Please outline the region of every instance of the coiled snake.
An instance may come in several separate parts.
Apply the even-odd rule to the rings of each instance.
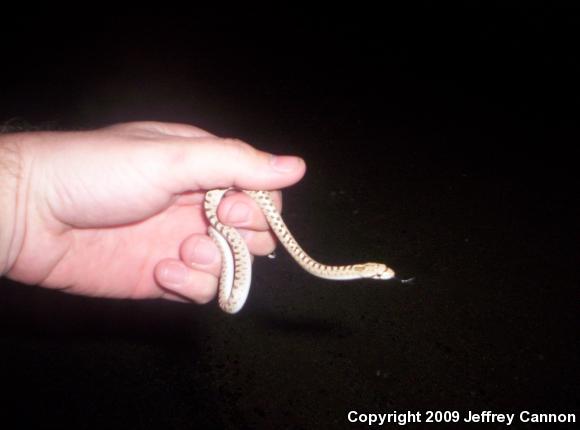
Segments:
[[[234,228],[220,223],[217,217],[217,208],[225,193],[232,188],[211,190],[206,193],[204,205],[205,213],[209,222],[208,233],[220,250],[222,261],[218,298],[219,305],[226,313],[236,313],[242,308],[247,298],[251,284],[252,266],[251,256],[245,242],[239,232]],[[296,262],[306,271],[317,277],[333,280],[348,280],[366,278],[385,280],[394,278],[395,272],[384,264],[371,262],[359,264],[336,266],[321,264],[310,257],[300,246],[292,235],[278,212],[268,191],[255,191],[241,190],[256,202],[264,214],[272,230]]]

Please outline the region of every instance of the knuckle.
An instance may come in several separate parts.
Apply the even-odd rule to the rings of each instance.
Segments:
[[[103,128],[103,129],[108,130],[114,130],[124,132],[134,132],[145,131],[145,130],[149,131],[157,125],[158,123],[151,121],[131,121],[129,122],[124,122],[111,125]]]
[[[256,152],[255,148],[243,141],[235,138],[226,138],[221,142],[226,148],[227,150],[231,151],[236,159],[241,159],[246,157],[253,156]]]

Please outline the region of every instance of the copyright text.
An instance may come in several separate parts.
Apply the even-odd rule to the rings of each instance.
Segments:
[[[369,413],[352,410],[347,413],[347,420],[352,423],[359,423],[366,424],[370,426],[382,426],[386,424],[396,424],[402,426],[413,423],[502,423],[509,426],[515,423],[576,423],[576,414],[572,413],[554,413],[534,412],[525,410],[515,413],[498,413],[491,411],[469,411],[465,412],[453,411],[430,410],[422,411],[404,411],[400,412],[394,411],[383,413]]]

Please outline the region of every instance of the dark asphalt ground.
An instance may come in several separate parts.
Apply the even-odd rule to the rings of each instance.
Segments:
[[[304,180],[284,193],[286,222],[310,254],[332,264],[382,259],[406,277],[416,276],[415,284],[361,282],[333,283],[306,275],[280,248],[277,260],[257,259],[250,301],[238,316],[228,316],[215,303],[199,306],[156,301],[126,301],[83,298],[1,280],[0,295],[0,383],[5,399],[0,406],[2,420],[17,419],[19,429],[34,422],[36,428],[215,428],[268,429],[366,428],[347,421],[347,412],[463,411],[578,413],[578,161],[573,149],[578,147],[578,20],[574,13],[541,11],[448,12],[354,12],[348,10],[328,12],[288,12],[266,15],[250,13],[172,18],[111,18],[95,23],[52,23],[47,17],[19,19],[2,31],[6,42],[0,81],[0,121],[18,117],[34,124],[62,129],[92,127],[128,120],[160,120],[192,123],[220,135],[237,136],[268,152],[301,154],[310,168]],[[424,423],[406,428],[441,428]],[[519,423],[511,428],[545,428]]]

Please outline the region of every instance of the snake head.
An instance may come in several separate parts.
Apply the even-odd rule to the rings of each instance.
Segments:
[[[358,272],[362,278],[366,278],[386,280],[393,278],[395,275],[394,271],[388,267],[384,264],[380,263],[369,262],[369,263],[360,264],[353,266],[354,270]]]

